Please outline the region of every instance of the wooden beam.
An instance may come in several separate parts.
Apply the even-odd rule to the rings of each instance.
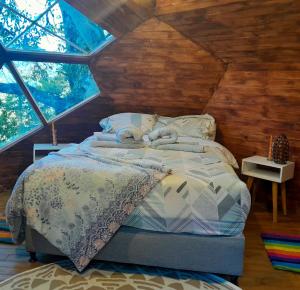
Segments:
[[[23,80],[12,62],[8,62],[7,64],[16,81],[19,85],[30,103],[40,119],[44,125],[48,125],[48,123],[46,119],[42,113],[34,99],[29,90],[25,84]]]
[[[25,51],[21,51],[9,49],[7,50],[6,51],[6,56],[7,60],[12,61],[25,61],[44,62],[65,63],[89,64],[89,56],[85,55],[65,54],[57,53],[41,52]]]
[[[7,58],[7,54],[6,50],[0,42],[0,69],[1,69]]]

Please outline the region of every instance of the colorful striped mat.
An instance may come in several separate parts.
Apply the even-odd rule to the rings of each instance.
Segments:
[[[262,233],[261,237],[262,237],[265,247],[273,267],[276,269],[291,271],[298,272],[300,273],[300,235],[287,235],[275,233]]]
[[[11,235],[9,228],[6,222],[6,218],[4,216],[0,216],[0,243],[13,244],[12,238]]]

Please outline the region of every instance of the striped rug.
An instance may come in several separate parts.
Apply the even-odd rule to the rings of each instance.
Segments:
[[[276,269],[291,271],[298,272],[300,273],[300,235],[287,235],[275,233],[262,233],[262,238],[267,252],[272,264],[272,266]]]
[[[9,228],[6,222],[6,218],[4,216],[0,216],[0,243],[13,244],[13,243],[10,231],[9,232]]]

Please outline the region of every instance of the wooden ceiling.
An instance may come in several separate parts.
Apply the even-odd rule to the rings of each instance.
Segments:
[[[300,1],[294,0],[176,0],[66,0],[97,23],[101,25],[116,36],[120,37],[132,31],[141,24],[152,17],[156,17],[168,24],[188,38],[195,42],[226,63],[239,62],[287,62],[300,60],[300,28],[299,24],[300,14]]]
[[[246,1],[214,0],[199,1],[195,0],[188,1],[172,0],[158,0],[156,14],[159,19],[169,24],[184,35],[210,51],[227,63],[236,62],[291,62],[300,61],[300,27],[299,23],[300,15],[300,1],[286,0],[250,0]]]
[[[245,2],[250,0],[157,0],[156,3],[156,15],[170,14],[187,11],[212,7],[222,6],[228,4],[240,2]]]

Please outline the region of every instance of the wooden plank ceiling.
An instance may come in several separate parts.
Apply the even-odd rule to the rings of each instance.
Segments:
[[[299,24],[300,14],[300,1],[286,0],[271,0],[227,1],[186,1],[158,0],[156,13],[159,19],[169,24],[184,35],[204,47],[211,51],[225,62],[291,62],[300,61],[300,28]],[[169,10],[171,14],[167,14]]]
[[[156,15],[172,14],[180,12],[197,10],[198,9],[221,6],[228,4],[240,2],[245,2],[249,0],[200,0],[202,1],[196,0],[157,0],[156,3]]]

